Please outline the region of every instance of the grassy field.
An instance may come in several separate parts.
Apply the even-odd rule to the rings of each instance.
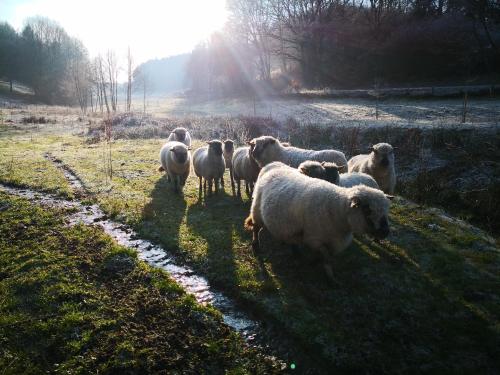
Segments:
[[[201,307],[161,271],[153,269],[138,260],[132,250],[117,246],[99,228],[83,226],[66,227],[62,218],[64,212],[34,206],[24,200],[10,197],[0,191],[0,330],[0,366],[2,374],[73,373],[143,373],[174,371],[178,373],[274,373],[278,371],[271,361],[244,345],[241,339],[222,323],[220,315],[210,309]]]
[[[113,179],[106,177],[103,160],[106,150],[103,143],[90,143],[80,134],[83,128],[76,126],[55,135],[45,128],[35,131],[4,126],[0,133],[0,182],[54,192],[63,196],[71,196],[71,191],[59,172],[43,156],[48,152],[60,159],[82,179],[91,199],[96,200],[109,215],[132,226],[144,237],[161,244],[195,269],[262,319],[272,323],[298,342],[307,354],[316,360],[319,369],[330,369],[385,372],[499,372],[500,365],[500,253],[495,243],[482,232],[464,223],[451,219],[438,210],[413,204],[400,197],[393,201],[390,218],[392,233],[388,239],[379,243],[360,236],[344,253],[337,257],[334,270],[339,285],[329,284],[315,255],[304,249],[293,250],[275,243],[269,243],[262,254],[256,255],[251,250],[249,233],[244,232],[242,223],[249,210],[249,201],[235,199],[227,187],[225,193],[202,200],[198,197],[197,178],[189,177],[183,196],[175,195],[164,176],[157,171],[159,150],[164,140],[158,139],[116,140],[112,145]],[[298,362],[296,371],[307,371]],[[195,141],[194,149],[203,143]]]

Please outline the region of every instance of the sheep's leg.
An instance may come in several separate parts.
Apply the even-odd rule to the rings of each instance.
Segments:
[[[225,186],[223,185],[225,185],[224,182],[224,177],[222,176],[220,180],[221,186],[221,187],[223,190]]]
[[[214,178],[215,192],[215,194],[218,194],[219,190],[219,180],[218,178]]]
[[[167,182],[171,182],[171,178],[169,173],[167,173]]]
[[[253,196],[254,186],[254,182],[250,182],[250,198],[254,197]]]
[[[245,181],[245,190],[248,197],[251,197],[249,183],[248,181]]]
[[[213,179],[209,179],[208,184],[208,194],[211,195],[212,195],[213,191],[213,181],[214,181]]]
[[[174,185],[174,190],[177,194],[179,191],[179,187],[180,181],[179,183],[180,177],[181,176],[175,176],[173,177]]]
[[[235,187],[233,173],[232,168],[229,169],[230,174],[230,178],[232,191],[233,197],[235,194]]]
[[[202,194],[202,177],[199,177],[199,195],[201,198]]]
[[[323,256],[324,263],[323,266],[327,277],[328,277],[329,281],[335,284],[339,285],[341,283],[337,280],[336,280],[333,274],[332,265],[332,257],[331,252],[327,246],[320,246],[319,250]]]
[[[207,181],[208,180],[204,179],[204,183],[203,188],[204,194],[206,197],[207,193]]]
[[[258,252],[260,249],[259,233],[263,228],[253,223],[252,236],[252,249],[256,252]]]
[[[240,197],[241,197],[241,190],[240,192],[241,184],[241,180],[238,179],[237,182],[237,196]]]

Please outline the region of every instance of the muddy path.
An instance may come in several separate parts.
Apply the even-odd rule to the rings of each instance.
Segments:
[[[316,357],[300,347],[300,343],[282,332],[270,322],[261,320],[242,308],[237,303],[220,291],[212,287],[207,279],[188,266],[178,262],[170,252],[160,246],[140,237],[131,227],[109,219],[105,212],[96,204],[84,203],[91,201],[84,184],[74,172],[60,160],[49,154],[45,154],[46,158],[54,163],[64,174],[75,193],[76,198],[72,200],[64,199],[53,195],[24,188],[13,187],[0,184],[0,189],[9,194],[24,198],[34,203],[42,205],[66,210],[65,222],[69,225],[75,225],[81,223],[88,225],[98,225],[119,244],[137,251],[138,257],[152,266],[164,270],[188,293],[193,295],[198,303],[211,306],[219,311],[222,315],[224,323],[239,333],[248,345],[256,347],[280,363],[283,369],[287,368],[290,363],[302,362],[303,366],[313,372],[306,371],[305,373],[316,373],[326,366],[311,357]]]

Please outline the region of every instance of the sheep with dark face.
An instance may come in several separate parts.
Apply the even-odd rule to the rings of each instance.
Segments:
[[[237,195],[241,197],[241,180],[245,180],[245,187],[247,196],[251,197],[253,190],[254,184],[259,174],[260,168],[256,162],[253,158],[251,153],[252,149],[252,145],[248,146],[237,148],[234,153],[232,162],[233,168],[233,176],[237,186]]]
[[[234,180],[233,175],[232,160],[234,152],[234,141],[228,139],[223,142],[223,154],[225,162],[226,168],[228,168],[230,173],[231,187],[232,187],[233,195],[235,190],[234,185]],[[221,178],[221,184],[223,188],[224,186],[224,180],[225,179]]]
[[[396,176],[394,164],[394,149],[389,143],[379,143],[373,146],[372,145],[370,154],[366,154],[358,155],[350,159],[348,163],[348,172],[362,172],[371,175],[376,181],[383,191],[393,195],[396,183]]]
[[[308,161],[303,163],[299,167],[299,171],[304,174],[310,177],[317,178],[333,183],[342,187],[352,187],[358,185],[363,185],[377,189],[381,189],[373,177],[365,173],[360,173],[356,172],[350,173],[343,173],[339,174],[338,172],[343,169],[332,163],[323,162],[321,163],[313,161]]]
[[[168,141],[175,141],[180,142],[185,144],[188,148],[191,147],[191,138],[190,134],[188,130],[182,127],[178,127],[173,130],[169,136],[167,140]]]
[[[167,172],[167,181],[174,181],[174,190],[177,192],[182,189],[190,172],[191,156],[188,148],[185,144],[175,141],[170,141],[163,146],[160,152],[160,158],[161,166],[158,170]]]
[[[316,151],[303,149],[291,146],[285,147],[276,138],[269,136],[261,136],[250,141],[253,146],[252,155],[259,165],[261,167],[275,161],[279,161],[296,169],[300,163],[308,160],[333,162],[340,166],[348,165],[344,154],[342,152],[332,149]]]
[[[262,168],[256,184],[250,214],[245,223],[245,227],[253,232],[253,246],[255,250],[259,249],[262,230],[267,230],[275,239],[292,244],[302,243],[313,249],[319,250],[326,259],[325,269],[329,277],[333,278],[331,266],[331,256],[345,249],[351,243],[353,233],[362,234],[366,233],[380,239],[389,236],[388,212],[389,208],[389,200],[382,191],[361,185],[350,188],[343,188],[322,180],[308,177],[297,170],[277,161]]]
[[[299,165],[298,169],[301,173],[310,177],[315,178],[321,179],[329,182],[338,185],[339,181],[339,170],[343,170],[343,167],[338,167],[335,163],[311,161],[310,160],[304,162]]]
[[[197,149],[193,154],[193,165],[195,173],[199,179],[199,194],[201,197],[202,191],[202,181],[203,179],[203,190],[206,195],[207,185],[207,180],[208,182],[209,194],[212,194],[212,187],[215,183],[215,192],[218,193],[219,183],[225,171],[225,162],[223,156],[223,151],[222,142],[218,140],[207,141],[208,145]]]

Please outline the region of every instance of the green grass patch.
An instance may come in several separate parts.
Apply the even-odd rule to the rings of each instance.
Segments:
[[[220,315],[199,305],[163,273],[137,261],[135,252],[118,246],[98,228],[85,226],[65,227],[60,212],[31,205],[27,201],[0,194],[0,367],[3,374],[33,373],[149,373],[155,372],[178,373],[261,373],[278,372],[272,363],[254,350],[248,348],[234,332],[222,324]]]

